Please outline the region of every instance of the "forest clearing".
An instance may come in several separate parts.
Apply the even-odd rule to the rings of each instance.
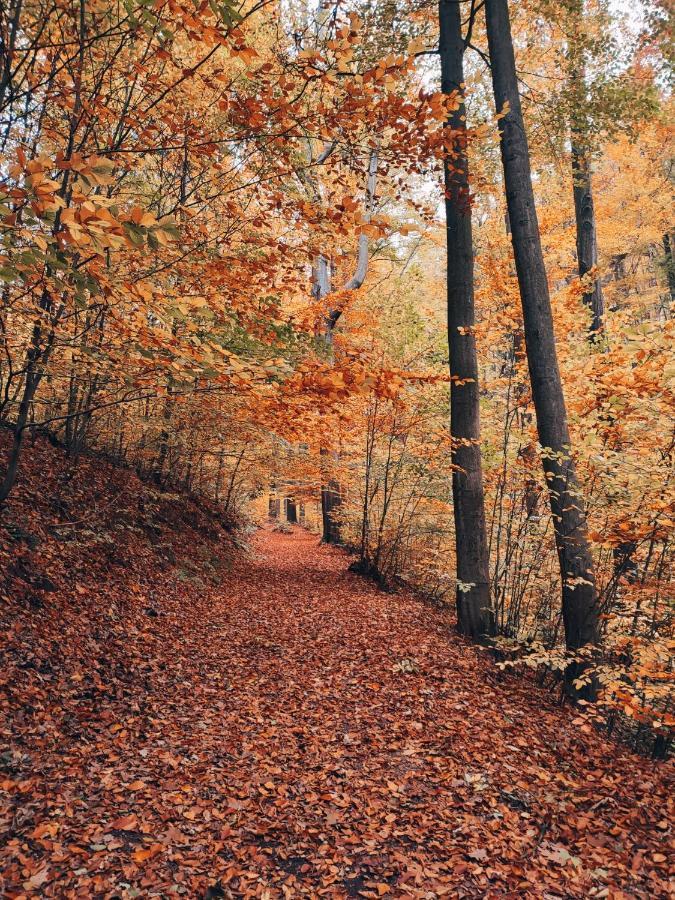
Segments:
[[[6,898],[260,897],[659,898],[672,896],[673,838],[675,423],[673,160],[673,6],[667,0],[7,0],[0,8],[0,889]]]

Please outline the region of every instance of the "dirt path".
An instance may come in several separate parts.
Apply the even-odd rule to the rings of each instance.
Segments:
[[[267,532],[258,538],[253,558],[240,561],[218,590],[199,590],[187,582],[166,584],[166,593],[123,609],[111,623],[93,623],[78,662],[64,656],[66,643],[34,637],[35,655],[27,670],[10,654],[16,697],[29,689],[37,698],[28,712],[10,708],[11,750],[5,757],[2,867],[6,897],[379,897],[666,897],[668,766],[651,764],[581,729],[572,711],[559,709],[548,694],[516,678],[500,676],[492,663],[454,635],[448,616],[403,595],[387,595],[348,572],[344,554],[317,546],[317,538],[298,530],[290,536]]]

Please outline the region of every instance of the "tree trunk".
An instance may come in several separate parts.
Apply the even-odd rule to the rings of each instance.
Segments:
[[[293,524],[297,524],[297,509],[296,502],[292,499],[288,498],[286,501],[286,518],[287,522]]]
[[[0,484],[0,505],[6,501],[14,486],[18,471],[25,433],[35,395],[43,377],[53,349],[56,336],[55,328],[64,310],[64,303],[59,308],[52,318],[49,332],[43,347],[42,344],[43,327],[37,322],[33,328],[30,346],[26,355],[25,379],[22,396],[17,414],[17,419],[13,429],[13,439],[5,472]],[[47,312],[52,301],[44,290],[40,307]]]
[[[589,155],[584,148],[584,134],[573,126],[572,131],[572,167],[574,204],[575,210],[577,258],[579,275],[582,279],[597,266],[597,240]],[[595,275],[589,290],[584,291],[583,298],[591,313],[590,340],[595,341],[603,329],[604,303],[600,278]]]
[[[336,520],[335,512],[341,504],[341,487],[336,479],[324,476],[322,480],[321,495],[323,541],[327,543],[341,543],[341,538],[339,524]],[[357,290],[362,285],[367,273],[369,257],[369,241],[366,232],[359,235],[356,265],[354,274],[344,286],[344,290]],[[332,289],[329,264],[324,256],[319,256],[313,271],[313,294],[318,300],[328,296]],[[363,220],[365,225],[370,222],[374,204],[378,158],[377,150],[370,150],[366,188],[366,206]],[[326,344],[332,354],[333,332],[342,312],[341,307],[327,311],[324,338]],[[325,464],[329,453],[323,447],[320,452]],[[332,457],[337,460],[338,454],[333,452]],[[322,465],[324,470],[329,467]]]
[[[663,243],[665,263],[666,273],[669,292],[669,298],[670,304],[675,304],[675,261],[673,255],[672,243],[670,234],[667,231],[663,236]]]
[[[573,0],[569,7],[570,25],[568,43],[569,79],[572,98],[572,110],[570,119],[571,159],[575,216],[577,261],[579,275],[582,279],[597,266],[597,236],[591,176],[590,147],[590,130],[587,114],[586,63],[587,43],[584,27],[584,0]],[[595,342],[603,330],[604,304],[600,277],[589,276],[587,288],[583,294],[583,299],[591,314],[591,323],[589,331],[589,341]]]
[[[325,543],[340,543],[340,529],[333,512],[340,504],[340,485],[328,475],[329,457],[338,457],[335,453],[331,453],[325,448],[320,449],[322,475],[321,496],[322,522],[322,538]],[[317,300],[321,300],[328,296],[332,290],[330,261],[324,255],[319,255],[313,269],[313,284],[312,293]],[[332,355],[334,325],[331,312],[326,317],[324,340],[329,352]]]
[[[339,481],[333,477],[330,471],[332,464],[338,462],[339,456],[337,452],[321,448],[320,452],[322,473],[321,499],[322,519],[322,538],[325,543],[341,544],[340,526],[335,513],[341,505],[341,487]]]
[[[0,504],[6,501],[15,483],[27,424],[31,405],[39,382],[39,375],[30,370],[26,376],[26,381],[13,433],[13,439],[4,476],[0,485]]]
[[[599,639],[599,608],[584,506],[576,478],[571,452],[565,404],[556,352],[552,312],[533,193],[528,145],[520,102],[507,0],[486,0],[486,18],[494,94],[498,113],[508,110],[499,121],[501,152],[515,261],[523,310],[525,342],[544,470],[547,483],[562,581],[562,608],[567,648],[574,651]],[[573,679],[580,669],[572,665],[568,671],[568,688],[574,693]]]
[[[456,548],[457,582],[456,598],[458,631],[476,640],[483,640],[494,633],[494,618],[490,599],[488,546],[485,519],[482,467],[481,463],[478,367],[474,332],[474,266],[471,205],[467,150],[466,108],[463,100],[449,116],[446,129],[450,144],[446,145],[444,162],[447,251],[447,294],[449,361],[451,378],[450,399],[451,432],[453,441],[452,460],[453,464],[452,485]],[[463,66],[464,42],[462,35],[460,6],[455,0],[439,0],[441,88],[446,95],[462,91],[464,82]]]
[[[331,457],[337,458],[337,454],[322,447],[320,451],[322,476],[321,493],[322,525],[322,538],[325,543],[340,543],[340,533],[339,526],[335,518],[334,512],[340,504],[340,485],[328,472]],[[313,284],[312,293],[316,299],[322,300],[331,293],[331,273],[329,260],[324,256],[320,254],[313,269]],[[323,337],[327,348],[332,358],[333,336],[334,325],[330,312],[326,318],[325,329]]]

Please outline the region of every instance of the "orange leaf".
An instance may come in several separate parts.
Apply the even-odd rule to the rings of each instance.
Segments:
[[[138,863],[146,861],[152,858],[162,851],[163,847],[161,844],[156,843],[145,849],[138,849],[133,853],[134,860]]]

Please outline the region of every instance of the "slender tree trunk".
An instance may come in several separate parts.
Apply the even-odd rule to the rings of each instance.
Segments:
[[[171,392],[171,378],[167,385],[167,394],[164,400],[162,415],[162,420],[163,424],[159,437],[159,449],[157,459],[154,465],[154,478],[155,482],[159,487],[165,484],[164,473],[164,469],[169,450],[169,443],[170,433],[169,428],[172,415]]]
[[[0,21],[3,27],[0,33],[0,109],[4,108],[6,92],[11,89],[12,75],[12,67],[17,35],[19,31],[23,0],[18,0],[14,3],[10,3]],[[6,44],[4,39],[5,33],[8,39]]]
[[[329,475],[323,477],[321,492],[323,539],[325,543],[340,543],[341,539],[339,526],[335,514],[341,503],[341,489],[338,481]],[[363,233],[359,237],[356,264],[354,274],[345,285],[344,290],[357,290],[362,285],[367,273],[369,258],[369,242],[367,234]],[[313,275],[313,294],[318,299],[328,296],[332,290],[328,260],[323,256],[319,256]],[[377,150],[370,151],[366,188],[366,207],[363,220],[366,225],[370,222],[374,204],[378,158]],[[332,354],[333,332],[342,312],[341,308],[329,309],[326,316],[324,338],[327,346]],[[324,470],[328,468],[325,464],[329,455],[338,458],[337,453],[330,454],[323,447],[320,451]]]
[[[572,139],[572,166],[574,205],[575,209],[577,258],[579,275],[582,279],[597,266],[598,255],[596,227],[589,155],[584,148],[585,136],[579,129],[573,126],[571,135]],[[589,288],[583,295],[583,299],[591,313],[591,325],[589,331],[589,338],[593,343],[602,331],[604,315],[604,302],[600,278],[595,275]]]
[[[322,477],[321,492],[322,526],[322,538],[325,543],[340,543],[340,529],[335,517],[335,510],[339,507],[341,498],[339,483],[333,478],[329,472],[331,457],[337,458],[337,454],[331,453],[325,448],[320,449]],[[330,261],[324,255],[319,255],[313,269],[313,284],[312,293],[317,300],[322,300],[330,294],[332,288],[331,283]],[[329,314],[326,321],[325,331],[323,336],[328,352],[332,355],[333,325]]]
[[[224,510],[229,511],[231,501],[236,482],[236,477],[246,451],[247,445],[245,445],[238,456],[229,480],[227,493],[224,505]]]
[[[673,254],[671,235],[667,232],[663,236],[663,243],[667,281],[668,284],[670,304],[675,304],[675,260]]]
[[[163,405],[162,418],[163,422],[159,437],[159,449],[158,456],[155,466],[154,478],[157,484],[162,486],[168,482],[171,474],[168,470],[165,480],[164,475],[164,467],[169,455],[169,445],[171,434],[170,428],[173,410],[172,392],[173,388],[173,379],[170,373],[166,381],[166,394]],[[184,131],[183,154],[179,187],[179,216],[181,223],[185,223],[185,213],[184,209],[188,194],[189,168],[189,150],[187,133],[188,125],[188,116],[184,120]],[[176,340],[178,333],[178,321],[173,317],[171,328],[172,339]]]
[[[512,335],[513,345],[510,366],[510,377],[514,378],[514,393],[517,404],[520,408],[520,425],[522,434],[532,420],[529,392],[526,384],[517,375],[518,364],[524,354],[522,325],[514,330]],[[539,499],[539,486],[537,480],[531,477],[530,472],[535,468],[536,460],[536,449],[534,441],[528,440],[519,451],[519,456],[523,460],[524,476],[524,498],[526,515],[528,520],[537,515]],[[510,237],[511,233],[509,214],[507,209],[504,216],[506,234]]]
[[[485,519],[483,481],[480,448],[480,427],[478,366],[474,332],[474,264],[470,191],[467,150],[466,108],[463,99],[449,117],[446,130],[449,140],[444,160],[447,251],[447,296],[449,359],[451,379],[450,398],[451,431],[453,442],[452,460],[453,464],[452,483],[456,543],[457,581],[456,597],[458,630],[478,641],[494,633],[494,618],[490,599],[488,546]],[[465,46],[462,32],[460,7],[456,0],[439,0],[441,87],[444,94],[462,93],[464,83],[463,60]]]
[[[572,0],[569,9],[571,28],[568,42],[569,80],[573,100],[570,122],[571,162],[575,216],[577,261],[579,276],[583,279],[596,268],[598,259],[597,235],[591,174],[590,147],[590,130],[587,114],[586,63],[587,44],[584,32],[584,0]],[[603,330],[604,304],[600,277],[589,276],[588,286],[583,295],[583,299],[591,314],[591,323],[589,331],[589,341],[595,342]]]
[[[370,508],[372,498],[370,485],[371,479],[374,449],[375,445],[378,405],[378,399],[376,395],[368,416],[366,438],[365,461],[364,496],[362,513],[360,549],[360,565],[365,566],[368,554]]]
[[[14,428],[13,440],[4,476],[0,485],[0,503],[4,502],[9,495],[15,483],[27,424],[31,405],[39,382],[39,375],[30,370],[27,375],[22,398],[18,411],[17,418]]]
[[[502,160],[516,267],[523,309],[525,341],[540,444],[551,509],[562,582],[562,608],[567,648],[574,651],[599,639],[599,608],[584,506],[579,490],[572,459],[565,404],[556,352],[552,312],[533,193],[528,145],[520,102],[507,0],[486,0],[486,18],[496,110],[506,112],[499,121]],[[568,688],[574,693],[573,680],[579,668],[571,665],[568,672]]]
[[[56,338],[56,328],[65,306],[62,303],[52,317],[48,334],[43,347],[42,343],[43,329],[40,323],[36,322],[33,328],[30,347],[27,352],[24,386],[15,424],[13,430],[13,439],[4,475],[0,483],[0,504],[6,501],[15,484],[22,450],[25,431],[29,424],[29,419],[33,402],[51,356]],[[45,312],[49,310],[50,301],[46,291],[42,295],[41,307]]]

